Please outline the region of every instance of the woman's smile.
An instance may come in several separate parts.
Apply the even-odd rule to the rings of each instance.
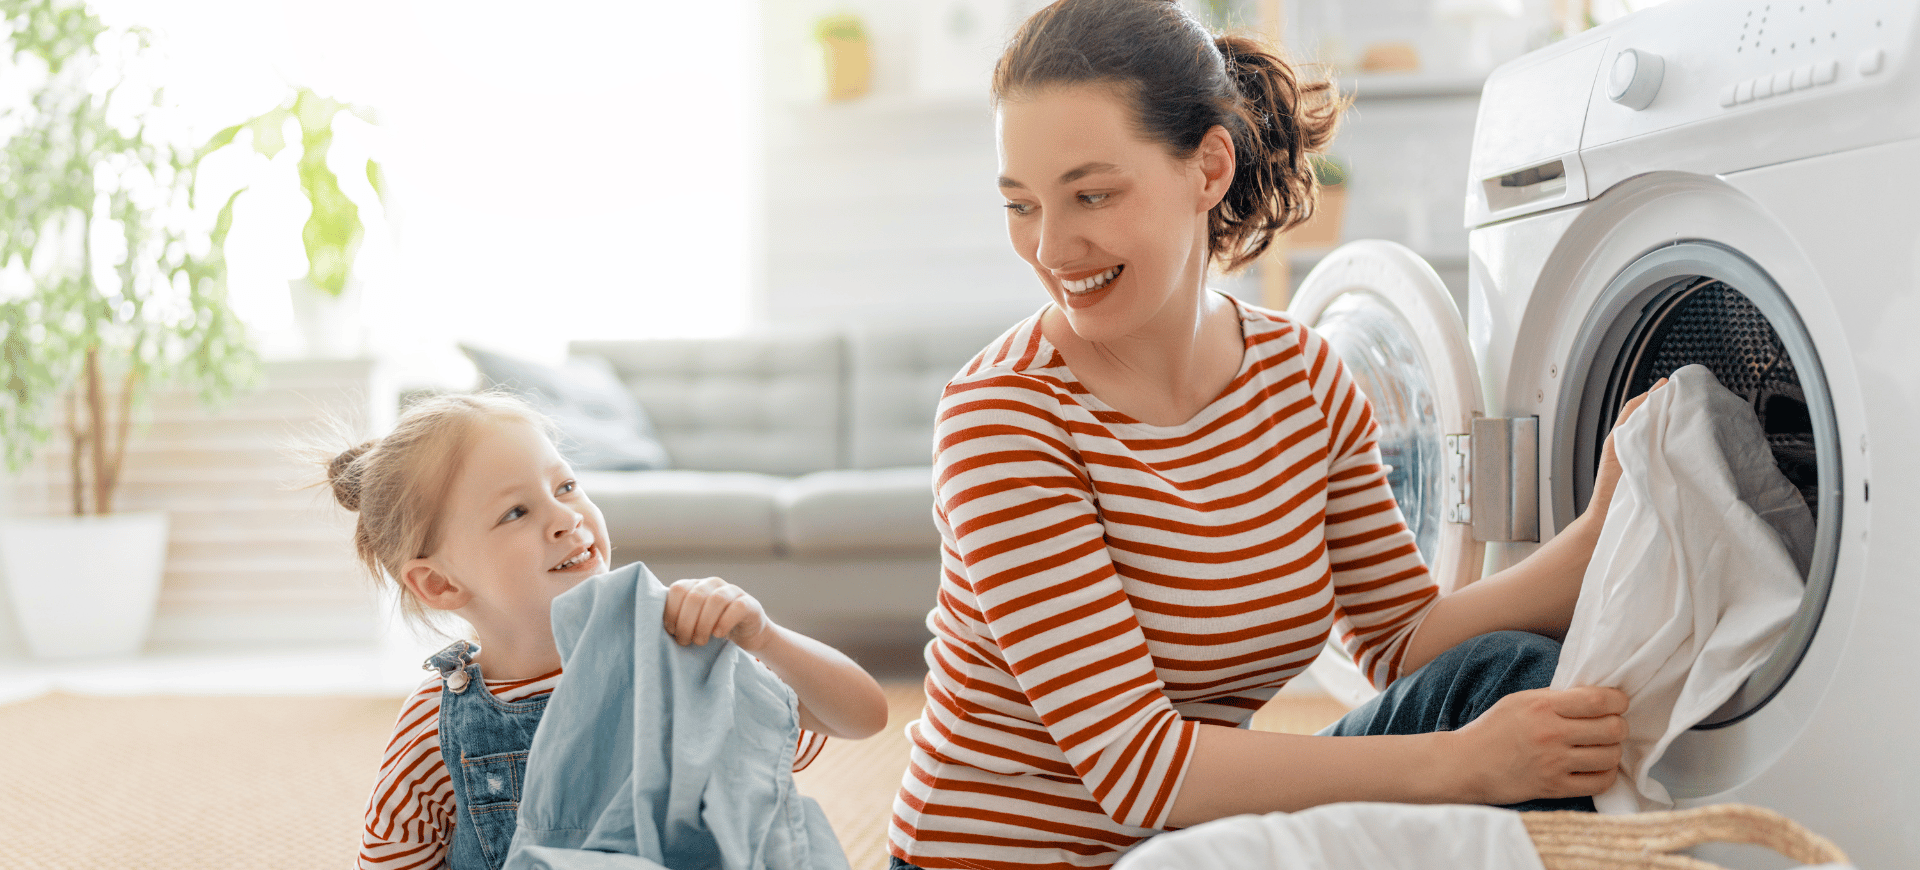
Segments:
[[[1070,307],[1080,308],[1094,304],[1114,287],[1126,266],[1118,265],[1076,280],[1060,280],[1060,285],[1066,296],[1066,301]]]

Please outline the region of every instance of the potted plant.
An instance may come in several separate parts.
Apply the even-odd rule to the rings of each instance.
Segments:
[[[822,17],[815,22],[814,35],[823,53],[827,84],[827,99],[837,101],[851,100],[863,96],[870,90],[872,70],[871,47],[866,29],[860,18],[847,12]]]
[[[1310,158],[1318,189],[1315,211],[1309,219],[1289,232],[1289,242],[1293,247],[1306,249],[1329,248],[1339,243],[1342,233],[1348,171],[1344,163],[1328,155],[1312,154]]]
[[[289,120],[297,124],[299,152],[296,163],[297,182],[312,210],[300,231],[309,268],[306,276],[290,281],[291,301],[305,341],[304,353],[314,357],[357,356],[361,351],[358,288],[353,271],[366,228],[361,216],[362,205],[347,194],[328,162],[335,135],[334,121],[343,110],[371,124],[375,117],[367,108],[325,97],[306,87],[298,87],[281,105],[215,133],[201,153],[203,158],[229,146],[245,130],[255,151],[271,160],[288,144],[284,131]],[[365,175],[380,208],[385,205],[383,172],[376,160],[366,160]]]
[[[218,399],[253,377],[256,363],[249,336],[226,302],[224,244],[232,213],[232,196],[212,211],[195,200],[196,150],[170,141],[170,123],[155,88],[138,75],[151,36],[143,30],[109,27],[83,6],[62,0],[1,0],[9,71],[29,102],[0,108],[5,151],[0,156],[0,422],[9,467],[18,471],[59,431],[70,448],[64,467],[70,517],[11,517],[0,523],[0,561],[31,651],[42,656],[132,653],[145,641],[164,561],[167,522],[164,512],[118,513],[115,503],[132,423],[151,387],[170,381],[197,387],[205,399]]]

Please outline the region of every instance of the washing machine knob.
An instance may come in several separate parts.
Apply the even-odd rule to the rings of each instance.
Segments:
[[[1665,61],[1656,54],[1629,48],[1619,52],[1614,59],[1609,78],[1608,95],[1611,100],[1635,110],[1645,109],[1652,102],[1662,83]]]

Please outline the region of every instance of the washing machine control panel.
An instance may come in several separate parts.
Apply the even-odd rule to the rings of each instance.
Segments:
[[[1857,0],[1744,0],[1737,2],[1681,4],[1639,12],[1605,28],[1612,67],[1605,80],[1596,83],[1583,148],[1701,120],[1785,98],[1812,98],[1889,77],[1902,60],[1913,30],[1916,4],[1908,2],[1864,3]],[[1673,18],[1656,27],[1638,18]],[[1658,66],[1649,72],[1648,59]]]
[[[1466,224],[1472,227],[1581,202],[1624,180],[1652,169],[1719,175],[1874,143],[1920,136],[1920,63],[1909,62],[1920,45],[1920,2],[1909,0],[1698,0],[1652,6],[1517,59],[1493,71],[1483,90],[1468,183]]]

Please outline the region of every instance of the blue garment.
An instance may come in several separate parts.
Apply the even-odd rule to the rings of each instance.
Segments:
[[[462,639],[429,658],[424,666],[438,671],[442,679],[438,731],[443,760],[455,791],[456,820],[448,860],[453,870],[501,870],[516,828],[516,815],[530,747],[550,695],[545,695],[517,702],[502,702],[485,689],[480,666],[472,661],[480,647]]]
[[[637,563],[587,580],[553,601],[552,622],[566,677],[551,697],[542,726],[535,737],[507,867],[511,870],[617,870],[723,868],[727,870],[848,870],[847,860],[819,804],[797,793],[791,771],[799,737],[798,708],[792,690],[732,642],[680,647],[662,627],[666,590],[643,565]]]
[[[1503,697],[1514,692],[1547,687],[1557,667],[1560,645],[1548,637],[1521,631],[1502,631],[1476,636],[1448,650],[1414,673],[1403,675],[1378,696],[1351,711],[1319,733],[1323,735],[1346,736],[1429,733],[1456,730],[1472,721]],[[1544,798],[1507,806],[1516,810],[1595,810],[1592,797]]]

